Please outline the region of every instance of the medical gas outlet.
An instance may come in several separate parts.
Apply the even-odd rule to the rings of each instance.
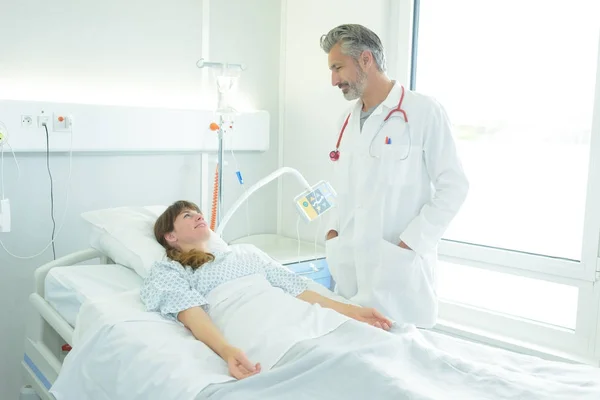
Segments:
[[[69,132],[71,128],[72,124],[72,118],[73,117],[55,113],[53,116],[53,125],[52,130],[56,132]]]

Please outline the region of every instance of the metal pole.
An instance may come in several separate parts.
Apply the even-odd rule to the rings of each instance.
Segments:
[[[418,40],[420,13],[420,0],[414,0],[413,7],[413,26],[412,37],[411,60],[410,83],[410,90],[416,90],[417,69],[418,53]]]
[[[218,161],[217,159],[218,167],[218,188],[217,211],[217,220],[216,224],[217,228],[220,224],[222,219],[222,193],[223,161],[224,156],[223,133],[223,124],[224,122],[223,117],[221,114],[220,119],[218,134]]]

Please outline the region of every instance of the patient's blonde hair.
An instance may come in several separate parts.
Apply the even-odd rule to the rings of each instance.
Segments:
[[[199,207],[194,203],[187,201],[177,201],[167,208],[157,219],[154,226],[154,234],[156,239],[166,250],[167,255],[171,260],[176,261],[185,266],[189,266],[194,270],[209,262],[213,261],[215,258],[213,254],[197,250],[183,252],[169,245],[165,237],[166,234],[174,231],[174,223],[177,217],[184,211],[190,210],[200,212]]]

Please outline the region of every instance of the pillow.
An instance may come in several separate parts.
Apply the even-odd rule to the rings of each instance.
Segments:
[[[147,276],[155,261],[166,260],[166,253],[164,249],[155,239],[153,229],[156,220],[168,206],[147,206],[145,207],[119,207],[85,212],[81,214],[82,218],[92,225],[92,233],[90,241],[90,246],[104,254],[117,263],[132,269],[143,278]],[[209,251],[226,249],[229,245],[212,231],[208,244]]]

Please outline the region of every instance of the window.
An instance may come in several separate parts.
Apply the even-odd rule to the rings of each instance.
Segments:
[[[600,86],[599,76],[600,0],[551,1],[535,0],[414,0],[415,8],[411,86],[415,91],[435,97],[445,108],[451,120],[459,153],[470,182],[469,196],[440,243],[439,291],[441,328],[485,341],[523,344],[577,356],[600,358],[599,332],[600,290],[597,281],[600,211],[596,206],[600,200]]]
[[[439,296],[443,300],[506,315],[512,316],[557,327],[575,330],[577,317],[579,289],[577,287],[536,279],[466,266],[447,262],[439,262],[440,278]]]
[[[418,46],[414,86],[417,91],[436,97],[446,109],[453,124],[459,152],[472,187],[466,202],[444,237],[449,240],[573,260],[581,260],[591,130],[600,29],[600,0],[551,1],[535,0],[499,0],[495,1],[465,0],[421,0],[418,27]]]

